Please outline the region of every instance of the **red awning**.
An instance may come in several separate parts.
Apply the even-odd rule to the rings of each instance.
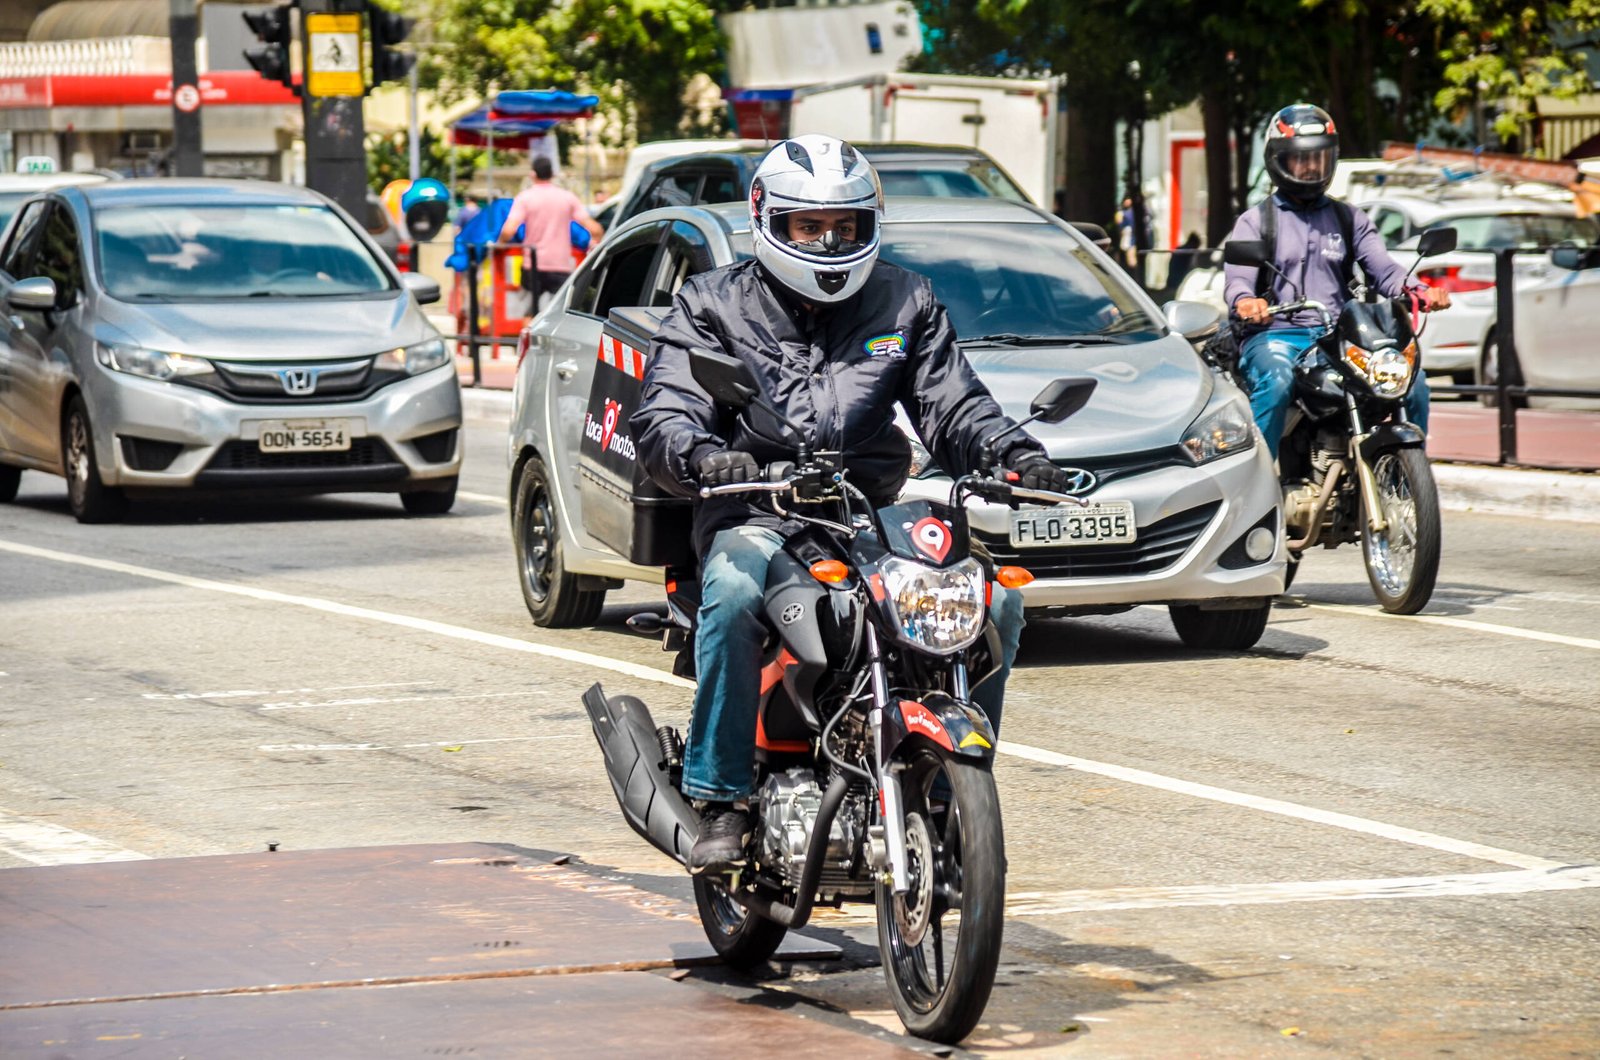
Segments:
[[[172,99],[172,80],[170,74],[130,74],[102,75],[75,74],[23,77],[0,77],[0,109],[124,106],[170,106]],[[202,105],[298,105],[299,101],[289,89],[251,71],[215,71],[198,77]]]

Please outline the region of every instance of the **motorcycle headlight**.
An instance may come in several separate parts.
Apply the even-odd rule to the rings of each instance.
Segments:
[[[450,361],[450,356],[444,340],[436,337],[407,347],[394,349],[378,355],[374,365],[380,371],[403,372],[408,375],[414,375],[440,367]]]
[[[888,557],[881,564],[887,610],[906,638],[923,649],[938,654],[950,654],[970,646],[982,632],[984,617],[984,576],[979,562],[970,558],[947,568],[939,569],[896,557]]]
[[[160,351],[126,344],[97,345],[96,355],[98,362],[112,370],[159,380],[199,376],[214,372],[214,367],[209,360],[189,355]]]
[[[1412,383],[1416,361],[1416,343],[1412,342],[1402,349],[1391,347],[1370,351],[1346,342],[1342,347],[1344,359],[1361,373],[1374,393],[1381,397],[1396,398],[1404,394]]]
[[[1204,414],[1192,424],[1180,443],[1196,465],[1246,450],[1254,445],[1254,425],[1247,406],[1237,400],[1230,400],[1220,406]]]

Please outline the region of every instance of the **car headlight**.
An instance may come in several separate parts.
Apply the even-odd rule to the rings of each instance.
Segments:
[[[903,425],[896,424],[908,442],[911,453],[911,461],[908,472],[910,478],[930,477],[941,473],[930,452],[921,442],[914,432]]]
[[[947,568],[937,569],[912,561],[890,556],[879,565],[885,590],[885,603],[891,617],[908,641],[935,654],[950,654],[971,645],[982,632],[984,616],[984,580],[982,568],[976,560],[970,558]]]
[[[161,351],[125,344],[101,344],[95,349],[98,362],[112,370],[159,380],[167,380],[205,375],[214,372],[214,367],[208,359],[188,355]]]
[[[379,354],[375,360],[375,367],[381,371],[402,372],[408,375],[416,375],[442,366],[450,361],[448,349],[443,339],[437,337],[410,346],[399,348]]]
[[[1254,445],[1254,425],[1247,406],[1237,400],[1231,400],[1204,414],[1192,424],[1181,440],[1181,444],[1194,463],[1198,464],[1246,450]]]
[[[1415,368],[1417,350],[1414,340],[1403,349],[1390,347],[1369,351],[1349,343],[1342,343],[1343,357],[1363,375],[1373,392],[1381,397],[1395,398],[1404,394],[1411,384]]]

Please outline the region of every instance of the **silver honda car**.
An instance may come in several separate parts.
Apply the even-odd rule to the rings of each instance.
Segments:
[[[1273,463],[1255,429],[1245,395],[1199,358],[1191,342],[1215,330],[1221,316],[1206,306],[1178,302],[1159,310],[1110,258],[1073,227],[1030,205],[1000,199],[888,199],[882,258],[925,274],[948,310],[965,356],[1005,409],[1020,420],[1043,385],[1060,376],[1092,376],[1098,385],[1086,408],[1060,424],[1030,427],[1057,464],[1071,470],[1084,507],[1010,509],[982,502],[968,506],[973,533],[995,560],[1029,569],[1037,579],[1022,591],[1034,615],[1110,614],[1146,604],[1165,605],[1180,639],[1192,647],[1242,650],[1263,635],[1274,595],[1283,592],[1286,557]],[[652,210],[616,227],[522,334],[509,448],[513,537],[525,601],[536,623],[551,626],[592,623],[608,590],[626,579],[662,580],[661,570],[634,566],[601,539],[607,511],[589,511],[577,468],[597,366],[618,347],[647,352],[655,324],[687,276],[750,256],[749,207],[737,204]],[[905,496],[945,500],[952,482],[905,424],[917,460]]]
[[[440,297],[434,280],[397,272],[358,224],[316,192],[281,184],[216,180],[132,180],[55,189],[25,202],[0,238],[0,297],[7,319],[0,342],[0,502],[14,498],[24,468],[66,476],[72,512],[84,523],[119,519],[129,498],[172,491],[305,493],[397,491],[408,513],[441,514],[453,505],[461,461],[459,384],[446,345],[418,307]]]

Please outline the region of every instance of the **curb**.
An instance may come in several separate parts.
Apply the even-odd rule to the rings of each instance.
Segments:
[[[1600,474],[1517,469],[1491,466],[1434,462],[1433,467],[1443,509],[1486,514],[1600,523]],[[470,419],[509,423],[512,407],[511,391],[465,387],[461,391],[464,411]]]

